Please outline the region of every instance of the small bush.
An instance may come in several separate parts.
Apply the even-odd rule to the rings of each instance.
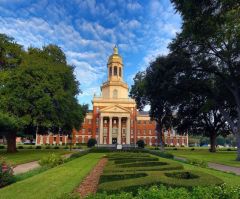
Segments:
[[[194,151],[195,149],[196,148],[191,148],[191,151]]]
[[[188,171],[185,172],[183,171],[179,172],[175,172],[169,173],[165,173],[166,176],[169,177],[180,179],[191,179],[198,178],[200,177]]]
[[[51,149],[51,147],[52,146],[48,145],[44,148],[47,149]]]
[[[69,149],[69,147],[67,146],[65,146],[64,149]]]
[[[136,143],[139,148],[144,148],[145,144],[143,140],[138,140]]]
[[[230,148],[228,148],[227,151],[232,151],[232,149]]]
[[[4,145],[0,145],[0,149],[5,149],[5,146]]]
[[[203,161],[204,160],[192,159],[187,159],[187,163],[193,165],[205,168],[209,166],[208,165],[207,162]]]
[[[67,159],[70,160],[81,157],[89,153],[89,152],[90,151],[86,150],[84,151],[83,151],[71,154],[71,156]]]
[[[27,149],[33,149],[33,146],[28,146]]]
[[[149,149],[149,153],[157,156],[165,158],[172,159],[174,158],[174,155],[171,154],[166,152],[156,151],[150,151]]]
[[[12,183],[13,182],[14,182],[13,170],[12,169],[10,165],[7,165],[3,159],[0,159],[0,188]]]
[[[22,146],[18,146],[18,149],[24,149],[24,147]]]
[[[51,167],[51,168],[61,164],[64,163],[64,159],[59,155],[53,153],[48,156],[43,157],[39,162],[40,165],[43,166]]]
[[[97,145],[97,143],[96,139],[92,138],[90,138],[87,143],[87,147],[89,147],[90,148],[95,146],[96,143]]]
[[[59,146],[54,146],[53,149],[59,149]]]
[[[173,148],[173,150],[179,150],[177,148]]]
[[[41,149],[43,147],[39,146],[36,146],[35,149]]]

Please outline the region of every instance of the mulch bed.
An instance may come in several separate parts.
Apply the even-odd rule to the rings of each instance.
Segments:
[[[97,190],[98,186],[99,179],[101,175],[103,172],[104,167],[106,164],[108,160],[107,158],[102,158],[90,173],[83,181],[80,185],[76,190],[76,192],[78,192],[82,198],[90,194],[95,194]]]

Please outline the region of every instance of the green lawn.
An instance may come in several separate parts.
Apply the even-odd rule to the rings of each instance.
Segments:
[[[0,157],[3,157],[6,161],[8,163],[13,164],[11,165],[16,165],[25,163],[41,159],[44,156],[50,153],[54,153],[62,155],[65,154],[70,153],[70,151],[65,149],[20,149],[22,150],[18,150],[18,152],[14,153],[6,153],[6,151],[1,150],[0,153]]]
[[[235,160],[236,158],[236,151],[218,151],[215,153],[211,153],[206,149],[196,149],[193,151],[189,149],[183,149],[179,148],[178,150],[173,150],[168,148],[167,151],[168,152],[173,154],[174,156],[187,158],[192,159],[196,159],[203,160],[207,162],[211,162],[216,163],[233,166],[238,167],[240,167],[240,162]]]
[[[103,155],[104,154],[89,154],[71,161],[42,173],[39,174],[22,181],[15,183],[0,190],[0,199],[43,199],[50,198],[52,199],[59,198],[63,195],[70,193],[79,185],[82,180],[91,170],[96,164]]]

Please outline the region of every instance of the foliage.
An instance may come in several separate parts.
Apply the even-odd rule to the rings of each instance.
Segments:
[[[145,145],[144,140],[138,140],[136,143],[139,148],[144,148]]]
[[[149,153],[160,157],[165,158],[173,159],[174,157],[174,155],[170,154],[170,153],[158,151],[149,150]]]
[[[36,146],[35,149],[41,149],[43,147],[39,146]]]
[[[109,160],[104,170],[104,174],[100,177],[99,192],[103,192],[105,191],[109,194],[124,191],[128,191],[136,193],[139,187],[148,187],[155,184],[164,184],[168,186],[175,187],[186,187],[191,190],[194,186],[199,186],[218,185],[223,183],[221,180],[211,175],[203,173],[198,171],[184,170],[182,166],[174,161],[161,158],[153,159],[157,156],[152,156],[148,153],[144,153],[136,155],[132,153],[122,153],[109,153],[107,156]]]
[[[95,146],[96,143],[97,145],[97,140],[94,138],[90,138],[87,143],[87,146],[90,148]]]
[[[130,198],[137,199],[163,199],[167,198],[174,199],[176,198],[181,199],[193,199],[191,198],[198,199],[235,199],[240,198],[240,187],[228,187],[224,185],[220,186],[200,187],[194,187],[192,191],[188,190],[184,188],[171,188],[161,185],[159,186],[153,186],[148,189],[145,189],[139,188],[137,193],[138,194],[134,195],[131,193],[121,192],[123,193],[109,195],[106,193],[100,193],[86,197],[86,199],[126,199]],[[71,197],[68,198],[71,199]]]
[[[14,180],[13,174],[13,170],[11,166],[7,164],[6,163],[3,159],[0,158],[0,188],[5,186],[13,182]]]
[[[44,156],[39,162],[39,163],[41,166],[54,167],[64,163],[64,159],[61,156],[54,153],[51,154],[47,156]]]

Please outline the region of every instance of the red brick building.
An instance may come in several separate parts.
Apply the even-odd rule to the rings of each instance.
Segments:
[[[94,96],[92,102],[93,106],[93,110],[87,114],[82,125],[82,127],[79,131],[73,130],[73,144],[82,143],[86,143],[91,138],[95,138],[100,145],[119,144],[134,144],[141,139],[148,145],[158,145],[159,141],[156,129],[156,122],[151,120],[147,112],[137,112],[135,100],[128,97],[128,85],[124,82],[123,75],[123,62],[121,57],[118,53],[118,50],[115,46],[113,54],[109,57],[107,65],[108,76],[108,80],[101,85],[101,96]],[[53,135],[36,135],[36,144],[66,144],[68,140],[67,136],[61,135]],[[177,146],[188,146],[188,135],[181,136],[169,132],[164,134],[165,144]]]

